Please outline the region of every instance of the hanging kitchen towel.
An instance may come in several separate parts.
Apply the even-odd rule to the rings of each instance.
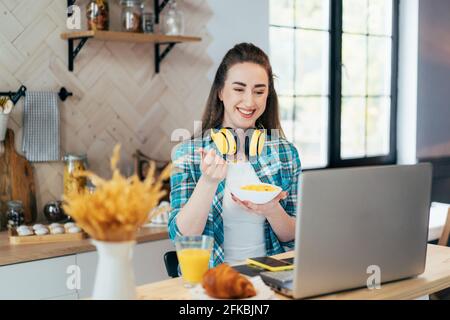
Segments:
[[[24,104],[23,125],[23,129],[22,150],[28,160],[33,162],[56,161],[60,161],[60,123],[58,103],[58,95],[54,92],[33,92],[27,91]]]

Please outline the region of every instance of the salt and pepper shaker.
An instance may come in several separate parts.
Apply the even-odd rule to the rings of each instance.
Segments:
[[[141,9],[142,11],[142,32],[147,33],[153,33],[156,31],[154,30],[155,24],[155,16],[153,11],[153,7],[149,2],[148,4],[142,3]]]

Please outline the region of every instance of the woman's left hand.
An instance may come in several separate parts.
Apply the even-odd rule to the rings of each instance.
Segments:
[[[233,200],[242,207],[247,210],[253,213],[264,216],[264,217],[269,218],[276,213],[280,210],[278,210],[281,206],[279,203],[280,200],[285,199],[288,195],[287,191],[282,191],[279,195],[269,202],[264,204],[256,204],[249,201],[243,201],[239,199],[233,194],[231,194]]]

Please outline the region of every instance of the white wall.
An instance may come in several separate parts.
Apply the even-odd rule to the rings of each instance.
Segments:
[[[214,14],[212,18],[207,25],[207,29],[213,40],[207,51],[214,63],[207,77],[212,81],[218,66],[226,52],[236,44],[242,42],[250,42],[258,46],[268,54],[269,46],[269,0],[208,0],[209,5]]]
[[[398,90],[397,145],[398,157],[398,164],[413,164],[417,162],[416,153],[417,106],[417,81],[418,59],[418,0],[400,1],[399,34],[399,49]]]

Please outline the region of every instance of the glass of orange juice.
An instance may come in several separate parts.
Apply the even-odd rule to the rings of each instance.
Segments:
[[[176,238],[175,243],[178,258],[183,280],[186,287],[192,287],[201,282],[204,273],[208,270],[210,257],[214,241],[212,237],[203,235],[201,236],[182,236]]]

